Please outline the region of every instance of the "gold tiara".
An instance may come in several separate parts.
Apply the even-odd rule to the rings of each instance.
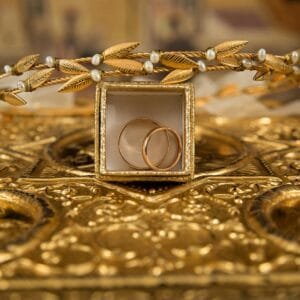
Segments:
[[[32,71],[27,79],[18,82],[16,88],[0,90],[0,100],[13,105],[23,105],[27,102],[17,94],[24,92],[31,92],[39,88],[63,83],[58,92],[75,92],[81,90],[110,78],[144,76],[154,74],[164,74],[161,84],[173,84],[187,81],[200,73],[218,71],[242,71],[247,70],[256,71],[253,79],[257,81],[263,80],[266,82],[265,91],[277,89],[287,89],[299,86],[300,80],[300,69],[298,65],[300,61],[300,51],[296,50],[284,55],[276,55],[268,53],[262,48],[255,53],[240,52],[246,45],[248,41],[227,41],[201,51],[167,51],[133,52],[139,46],[139,42],[130,42],[118,44],[108,48],[102,52],[89,57],[70,59],[63,59],[47,56],[43,64],[38,62],[40,55],[31,55],[23,57],[15,65],[4,65],[4,73],[0,75],[0,79],[13,75],[22,75],[28,71]]]

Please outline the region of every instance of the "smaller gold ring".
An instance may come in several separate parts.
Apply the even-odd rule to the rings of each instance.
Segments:
[[[172,129],[168,127],[157,127],[159,128],[155,128],[148,133],[144,140],[142,147],[142,152],[143,158],[145,162],[152,170],[161,171],[166,171],[171,169],[176,166],[181,157],[182,153],[182,144],[180,136]],[[164,168],[161,168],[152,164],[148,156],[148,147],[151,137],[156,133],[161,131],[164,131],[172,133],[175,138],[176,138],[178,147],[177,150],[177,154],[173,162],[168,166]]]

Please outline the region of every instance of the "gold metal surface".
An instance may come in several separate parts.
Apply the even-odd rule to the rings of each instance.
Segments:
[[[232,120],[204,115],[196,115],[195,137],[196,177],[192,182],[183,184],[173,183],[108,183],[94,179],[93,116],[58,117],[52,116],[34,117],[2,115],[0,131],[1,144],[0,153],[0,277],[1,299],[212,299],[298,299],[300,295],[299,189],[300,185],[299,151],[300,147],[299,118],[269,118]]]

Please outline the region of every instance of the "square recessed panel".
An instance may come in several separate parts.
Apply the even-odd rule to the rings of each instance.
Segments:
[[[173,85],[166,85],[143,83],[103,83],[98,89],[96,107],[96,128],[95,132],[96,174],[98,178],[122,181],[168,180],[173,181],[185,181],[193,177],[194,159],[193,113],[193,90],[191,84]],[[147,125],[151,130],[152,122],[160,127],[172,128],[180,140],[182,148],[182,154],[177,164],[169,170],[152,170],[143,164],[141,142],[134,148],[128,141],[147,130],[141,126]],[[167,160],[172,161],[171,157],[176,157],[176,152],[179,147],[175,135],[162,131],[151,136],[152,152],[158,155],[165,155],[161,158],[165,160],[162,164]],[[126,127],[126,136],[122,130]],[[135,152],[129,152],[132,148]]]

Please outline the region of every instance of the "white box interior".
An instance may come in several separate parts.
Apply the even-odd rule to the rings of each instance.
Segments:
[[[108,90],[106,97],[106,143],[105,147],[106,151],[106,167],[107,171],[136,171],[123,160],[118,149],[118,141],[121,131],[125,124],[131,120],[138,118],[148,118],[154,120],[167,127],[174,129],[180,137],[183,147],[181,158],[176,166],[169,171],[181,171],[185,168],[183,163],[184,159],[185,144],[184,137],[184,111],[185,95],[184,91],[173,91],[169,90],[157,91],[150,90],[130,91],[126,91]]]

